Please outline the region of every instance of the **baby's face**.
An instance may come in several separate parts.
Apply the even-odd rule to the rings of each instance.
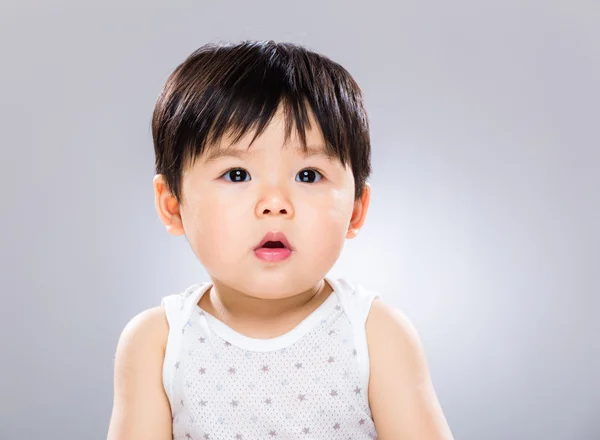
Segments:
[[[354,206],[354,179],[350,167],[345,168],[337,158],[328,158],[325,154],[303,155],[299,138],[295,132],[284,147],[285,125],[280,113],[247,150],[254,133],[250,133],[235,144],[230,144],[225,137],[218,149],[232,149],[238,152],[248,152],[247,156],[224,156],[208,160],[210,153],[205,153],[184,174],[182,182],[183,202],[179,210],[186,236],[195,254],[212,278],[232,288],[258,298],[281,298],[293,295],[311,288],[326,275],[338,258],[347,237]],[[288,257],[280,261],[267,261],[258,257],[255,250],[267,232],[282,232],[293,249]],[[324,140],[314,119],[306,133],[308,147],[325,153]]]

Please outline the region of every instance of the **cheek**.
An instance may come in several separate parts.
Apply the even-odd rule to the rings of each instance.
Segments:
[[[313,247],[320,249],[321,252],[338,254],[340,248],[344,243],[353,207],[353,202],[352,198],[348,196],[347,191],[338,191],[316,204],[312,204],[310,208],[305,211],[306,215],[302,222],[305,225],[311,224],[305,231],[307,241],[311,243]]]
[[[257,238],[251,235],[251,231],[241,226],[247,217],[248,206],[238,200],[234,202],[222,196],[218,197],[213,195],[195,199],[193,203],[194,211],[188,214],[187,219],[184,224],[188,240],[200,262],[210,271],[213,266],[225,264],[236,264]]]

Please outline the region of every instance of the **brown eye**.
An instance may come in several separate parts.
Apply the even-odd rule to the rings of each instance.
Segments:
[[[296,179],[296,181],[298,181],[306,183],[313,183],[320,180],[322,176],[317,170],[311,169],[305,169],[298,173],[299,179],[300,180]]]
[[[234,169],[232,169],[224,173],[223,177],[225,177],[227,181],[228,180],[234,182],[242,182],[247,181],[251,179],[250,178],[249,174],[246,170],[238,168]],[[246,180],[246,176],[248,179]],[[229,176],[229,178],[226,177]]]

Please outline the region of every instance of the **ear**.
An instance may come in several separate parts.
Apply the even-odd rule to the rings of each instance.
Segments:
[[[165,226],[168,232],[172,235],[177,236],[184,235],[185,233],[180,213],[180,206],[175,196],[173,196],[167,187],[166,181],[163,174],[156,174],[153,181],[155,200],[155,207],[161,221]]]
[[[360,229],[363,225],[365,221],[370,201],[370,183],[365,183],[363,190],[362,195],[360,199],[355,201],[351,219],[346,237],[347,239],[351,239],[356,237]]]

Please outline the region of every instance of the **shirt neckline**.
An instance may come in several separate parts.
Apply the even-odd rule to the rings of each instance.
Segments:
[[[195,310],[199,312],[207,322],[211,330],[218,336],[231,344],[248,351],[261,352],[266,352],[279,350],[290,346],[307,334],[327,316],[334,308],[338,302],[339,296],[339,286],[335,281],[328,277],[324,277],[325,281],[331,286],[332,291],[324,302],[295,327],[286,333],[273,338],[263,339],[249,337],[238,332],[201,308],[198,303],[201,298],[212,285],[212,283],[208,283],[204,284],[196,295],[194,295]]]

